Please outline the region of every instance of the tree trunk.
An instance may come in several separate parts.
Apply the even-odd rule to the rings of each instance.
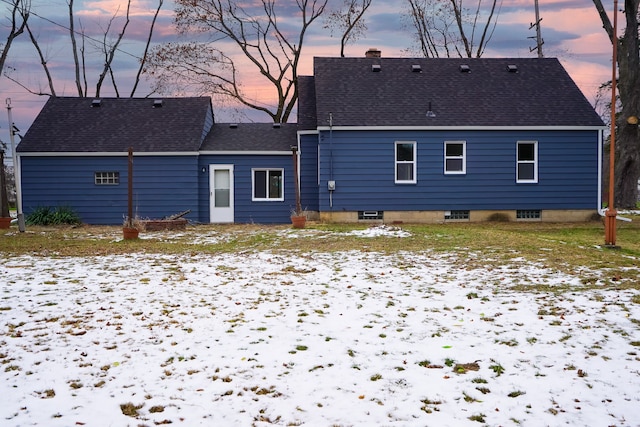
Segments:
[[[618,84],[620,100],[622,108],[617,116],[616,127],[615,180],[614,186],[616,207],[625,208],[635,208],[638,200],[638,180],[640,176],[640,132],[637,122],[637,118],[640,113],[640,47],[638,29],[638,15],[640,0],[624,0],[624,12],[626,20],[626,25],[624,35],[616,40],[618,52],[617,58],[618,70]],[[614,40],[613,26],[601,0],[593,0],[606,32],[613,44]]]

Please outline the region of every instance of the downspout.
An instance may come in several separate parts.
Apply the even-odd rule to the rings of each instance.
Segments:
[[[329,113],[329,123],[330,127],[329,131],[330,159],[330,170],[328,186],[329,190],[329,195],[330,207],[331,211],[333,207],[333,192],[335,189],[335,182],[333,176],[333,153],[332,142],[333,138],[332,137],[333,117],[332,113]]]

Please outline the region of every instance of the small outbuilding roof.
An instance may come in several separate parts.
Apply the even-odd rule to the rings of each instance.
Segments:
[[[51,97],[47,102],[17,147],[17,152],[126,152],[130,146],[136,152],[194,152],[198,150],[213,121],[211,101],[209,97],[162,98],[103,98]]]
[[[278,124],[268,123],[216,123],[202,145],[201,151],[231,151],[236,152],[240,151],[267,152],[274,152],[291,151],[291,146],[297,145],[297,124],[287,123]]]
[[[316,57],[314,61],[314,80],[316,116],[316,127],[328,126],[328,116],[332,114],[334,126],[395,127],[407,126],[412,127],[435,126],[450,127],[603,127],[602,120],[557,59],[553,58],[387,58],[383,57],[341,58]],[[300,105],[304,116],[314,112],[306,100]],[[302,81],[302,90],[310,94],[309,80]]]

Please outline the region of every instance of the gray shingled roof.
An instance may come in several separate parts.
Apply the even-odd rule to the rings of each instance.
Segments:
[[[298,76],[298,99],[297,118],[299,129],[304,130],[316,129],[317,125],[316,120],[317,119],[316,106],[315,80],[313,76]]]
[[[94,98],[51,97],[47,102],[17,147],[18,152],[126,152],[130,146],[137,152],[185,152],[198,151],[208,126],[213,122],[210,97],[164,98],[101,98],[100,107],[91,106]],[[154,108],[155,99],[162,99],[162,107]]]
[[[220,123],[216,123],[207,137],[200,151],[290,151],[292,146],[297,144],[297,124],[285,123],[279,125],[275,125],[271,123],[242,123],[238,124]]]
[[[318,126],[328,126],[329,113],[333,113],[333,126],[603,126],[603,122],[556,58],[472,58],[421,59],[409,58],[314,58],[315,88]],[[436,117],[426,117],[430,102]],[[460,65],[468,65],[470,72],[460,72]],[[517,72],[508,72],[509,65],[517,66]],[[422,72],[412,72],[413,65],[419,66]],[[372,65],[380,66],[378,72],[372,71]]]

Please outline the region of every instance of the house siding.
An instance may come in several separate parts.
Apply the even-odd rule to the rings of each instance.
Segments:
[[[85,157],[81,156],[21,156],[21,171],[23,202],[23,209],[26,215],[41,206],[69,206],[77,212],[84,223],[110,225],[121,224],[128,211],[128,160],[126,156]],[[197,156],[134,156],[133,177],[133,205],[134,214],[142,218],[160,218],[187,210],[192,210],[185,218],[193,219],[198,217],[197,183]],[[94,185],[94,172],[119,172],[119,185]]]
[[[201,155],[199,159],[199,170],[205,169],[205,173],[200,173],[199,182],[200,180],[199,201],[200,211],[199,222],[210,223],[210,198],[209,165],[214,164],[234,165],[234,223],[259,223],[263,224],[286,223],[290,222],[290,212],[295,206],[295,197],[293,175],[293,163],[291,155],[260,155],[254,154],[240,155],[236,154],[230,155],[219,154],[221,155]],[[252,172],[253,168],[263,168],[284,169],[284,201],[252,201]]]
[[[302,208],[311,211],[319,212],[319,203],[318,192],[319,188],[318,179],[318,134],[314,135],[300,135],[300,176],[301,202]]]
[[[368,210],[420,211],[426,210],[573,209],[593,209],[597,207],[598,148],[599,134],[596,130],[570,131],[353,131],[333,130],[331,138],[328,132],[322,132],[320,138],[320,156],[321,162],[319,196],[320,210],[329,212]],[[417,184],[395,184],[394,179],[394,145],[396,141],[417,141]],[[516,141],[538,141],[538,183],[516,184]],[[466,141],[467,156],[466,175],[444,175],[444,141]],[[336,190],[333,195],[333,206],[330,206],[327,182],[331,174],[336,182]]]

